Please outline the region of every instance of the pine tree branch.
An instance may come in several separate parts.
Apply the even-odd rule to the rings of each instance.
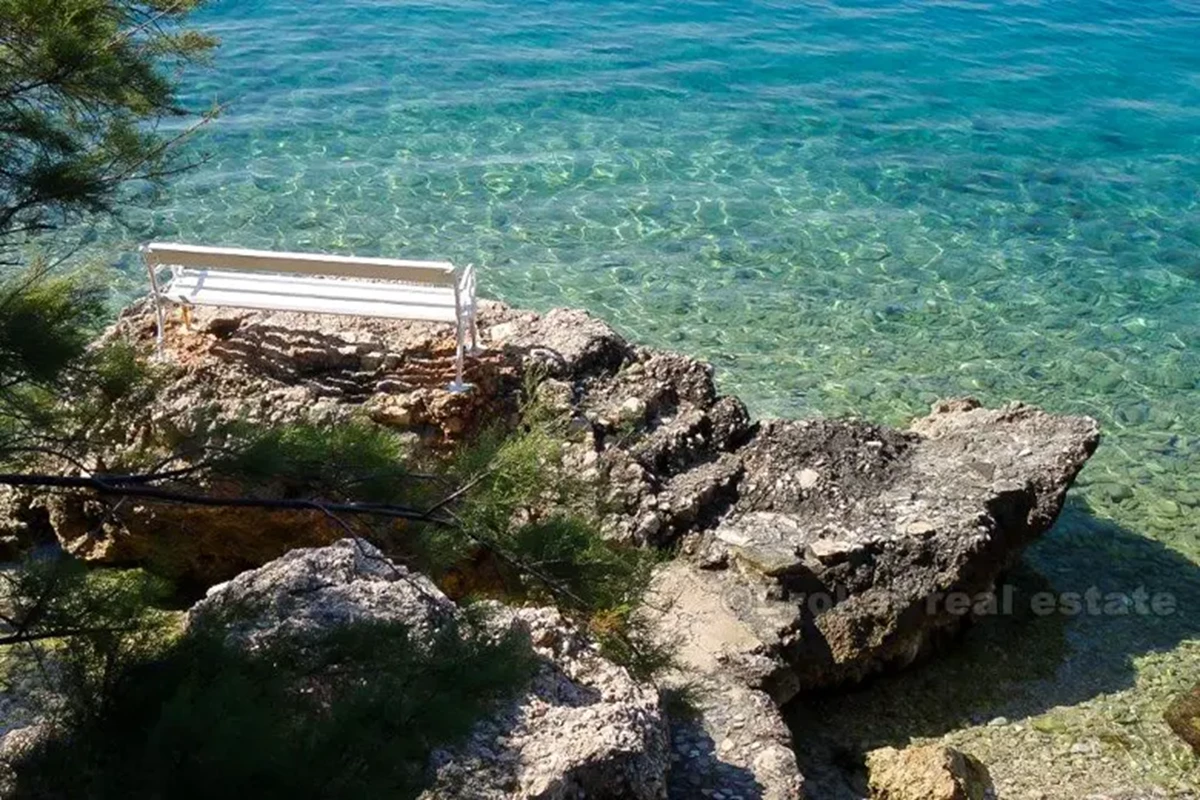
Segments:
[[[271,510],[309,510],[324,513],[357,514],[418,521],[448,527],[453,526],[452,520],[428,511],[397,505],[362,503],[334,503],[309,500],[270,499],[247,497],[233,497],[227,498],[179,492],[140,484],[128,485],[122,476],[90,477],[77,477],[40,474],[0,474],[0,485],[79,489],[89,490],[105,496],[130,497],[169,503],[210,507],[235,507]],[[131,476],[144,483],[150,480],[149,475]]]
[[[77,628],[53,629],[44,631],[32,632],[22,632],[0,637],[0,647],[17,644],[30,643],[43,640],[101,633],[129,633],[136,629],[131,628],[109,627],[83,627]]]

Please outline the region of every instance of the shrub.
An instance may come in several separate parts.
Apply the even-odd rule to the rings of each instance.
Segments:
[[[508,696],[528,678],[533,662],[525,640],[512,632],[498,637],[479,620],[468,618],[446,625],[433,637],[415,638],[403,624],[363,622],[302,639],[278,640],[249,654],[223,642],[221,630],[200,630],[181,638],[159,655],[128,666],[104,690],[104,702],[73,706],[62,733],[42,743],[17,764],[16,798],[79,798],[83,800],[234,797],[279,798],[414,798],[425,784],[429,752],[460,739],[492,704]]]

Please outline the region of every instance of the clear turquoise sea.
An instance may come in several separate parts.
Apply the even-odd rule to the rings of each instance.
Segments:
[[[1060,588],[1149,586],[1178,595],[1181,612],[1165,620],[1072,620],[1056,681],[1095,688],[1067,694],[1067,706],[1122,692],[1146,707],[1146,730],[1129,750],[1170,777],[1176,756],[1150,721],[1176,683],[1200,677],[1200,143],[1200,3],[1195,0],[696,0],[692,2],[605,0],[322,0],[218,0],[196,19],[224,41],[211,67],[187,77],[186,101],[198,109],[219,101],[226,111],[195,143],[210,159],[149,204],[91,233],[138,280],[131,244],[156,237],[202,243],[455,259],[480,265],[483,294],[525,307],[583,306],[640,342],[676,348],[713,361],[723,384],[763,415],[851,414],[902,423],[940,396],[974,394],[991,404],[1015,398],[1100,419],[1107,436],[1057,530],[1029,557],[1032,567]],[[1014,678],[1012,693],[1044,713],[1037,688]],[[1076,727],[1108,720],[1103,709],[1077,713]],[[1155,668],[1179,679],[1146,690]]]

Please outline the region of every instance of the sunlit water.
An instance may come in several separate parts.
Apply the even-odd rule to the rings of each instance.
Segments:
[[[973,394],[992,404],[1015,398],[1100,419],[1107,438],[1076,493],[1077,507],[1030,559],[1057,587],[1133,589],[1142,584],[1177,595],[1180,610],[1169,618],[1071,620],[1054,695],[1042,684],[1014,678],[1011,697],[1039,713],[1061,695],[1078,708],[1065,724],[1082,739],[1137,704],[1128,751],[1101,750],[1136,783],[1180,786],[1187,766],[1157,719],[1166,696],[1200,674],[1196,641],[1200,625],[1200,29],[1197,0],[938,2],[934,0],[633,2],[609,0],[462,0],[458,2],[223,0],[197,18],[224,41],[212,67],[187,80],[189,105],[226,104],[224,115],[196,141],[211,159],[151,205],[95,232],[98,247],[124,250],[123,267],[136,278],[131,244],[154,238],[202,243],[455,259],[481,265],[483,294],[526,307],[581,306],[600,314],[639,342],[684,350],[714,362],[725,390],[738,393],[762,415],[854,414],[901,423],[939,396]]]

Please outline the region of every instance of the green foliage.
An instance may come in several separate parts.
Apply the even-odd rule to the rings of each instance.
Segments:
[[[111,210],[121,187],[136,181],[157,181],[183,167],[178,150],[184,134],[164,134],[158,124],[165,118],[182,114],[175,97],[178,67],[207,55],[215,43],[209,38],[180,28],[182,22],[203,0],[0,0],[0,265],[17,264],[13,249],[81,214]],[[9,444],[6,461],[26,462],[31,449],[65,438],[62,408],[53,409],[64,376],[76,366],[105,311],[100,283],[75,276],[58,277],[42,262],[0,285],[0,444]],[[116,390],[111,372],[100,391]]]
[[[0,284],[0,378],[6,383],[21,382],[43,385],[54,383],[67,365],[82,355],[104,311],[105,292],[99,284],[81,276],[51,277],[45,267],[38,266]]]
[[[616,546],[599,535],[596,524],[580,516],[557,515],[515,526],[503,536],[500,542],[518,556],[520,561],[555,583],[570,589],[571,595],[559,598],[559,602],[569,607],[578,605],[578,610],[596,610],[613,611],[636,604],[641,589],[647,584],[656,559],[652,552],[638,548]],[[546,592],[536,577],[531,580],[531,591]]]
[[[87,380],[102,402],[111,404],[136,395],[147,400],[164,376],[164,369],[151,364],[134,344],[123,339],[115,339],[98,348],[89,360]]]
[[[110,435],[122,435],[129,430],[128,417],[146,406],[167,374],[169,368],[149,361],[134,344],[118,338],[93,349],[90,343],[105,318],[105,291],[91,273],[56,276],[44,267],[37,267],[0,283],[0,463],[15,469],[42,469],[51,450],[66,457],[85,431],[91,438],[103,429]],[[103,427],[109,421],[116,421],[109,431]]]
[[[279,639],[249,654],[223,643],[220,630],[198,630],[175,643],[167,653],[126,669],[107,691],[107,701],[73,718],[65,733],[37,748],[18,765],[16,798],[62,798],[101,799],[243,797],[276,798],[401,798],[417,796],[425,781],[425,767],[432,748],[459,740],[495,702],[507,697],[529,677],[533,664],[526,642],[513,632],[499,637],[474,620],[444,625],[436,635],[417,637],[396,623],[359,623],[305,638]]]
[[[407,503],[420,488],[405,465],[409,455],[402,439],[387,429],[366,421],[350,420],[325,426],[302,422],[266,428],[244,424],[233,425],[228,432],[229,445],[224,455],[213,460],[214,471],[253,483],[282,483],[290,496],[315,496],[329,499],[402,504]]]
[[[657,637],[648,624],[645,616],[638,613],[643,599],[639,596],[624,605],[594,613],[589,621],[589,628],[600,647],[601,653],[611,661],[625,667],[636,679],[651,682],[668,670],[677,666],[675,643],[663,641]],[[645,586],[637,583],[637,590],[644,592]]]
[[[660,694],[663,706],[671,720],[690,720],[699,718],[701,713],[702,690],[692,683],[686,683],[681,685],[663,689]]]
[[[602,534],[602,487],[570,475],[562,465],[566,420],[536,403],[527,406],[517,431],[507,435],[495,431],[484,434],[457,455],[451,467],[457,485],[466,487],[454,509],[455,528],[425,532],[421,566],[436,576],[451,561],[466,562],[481,548],[500,556],[489,561],[487,589],[510,600],[552,603],[591,629],[606,655],[642,679],[649,679],[673,663],[673,648],[655,641],[637,613],[659,557],[655,551],[610,542]]]
[[[131,665],[159,652],[171,637],[175,627],[173,615],[159,610],[168,596],[170,587],[159,579],[140,570],[89,571],[78,561],[68,560],[30,561],[6,575],[1,614],[5,640],[21,640],[17,655],[30,656],[39,668],[52,659],[54,692],[70,708],[81,714],[94,714],[109,695],[114,682]]]
[[[491,596],[510,602],[532,602],[555,605],[591,629],[609,656],[647,679],[671,663],[671,649],[653,641],[636,614],[659,557],[655,551],[612,543],[602,535],[602,487],[568,474],[562,465],[566,420],[535,402],[525,408],[515,432],[498,427],[480,433],[448,459],[414,452],[390,431],[366,421],[350,421],[329,425],[294,424],[271,428],[236,426],[229,438],[228,455],[213,461],[213,471],[254,484],[282,485],[289,496],[395,505],[434,511],[435,522],[394,525],[375,533],[412,567],[433,577],[454,597]]]
[[[62,409],[56,407],[58,392],[69,367],[79,360],[103,312],[104,292],[94,283],[81,276],[51,277],[44,266],[38,266],[0,283],[0,445],[54,427],[53,422]]]
[[[179,27],[186,15],[200,5],[203,0],[0,0],[0,240],[51,229],[78,213],[109,211],[120,187],[134,180],[156,180],[179,168],[176,138],[165,137],[154,123],[183,113],[176,102],[174,72],[181,65],[204,57],[216,43],[211,38]]]

